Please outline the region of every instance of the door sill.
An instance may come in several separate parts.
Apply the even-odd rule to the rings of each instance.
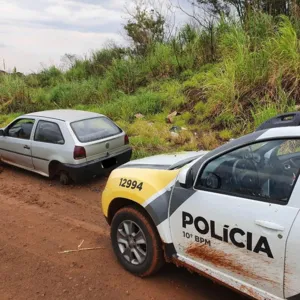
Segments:
[[[36,173],[45,177],[49,177],[49,175],[43,172],[35,170],[35,169],[30,168],[14,163],[13,162],[2,159],[1,160],[1,161],[9,165],[11,165],[25,170]]]

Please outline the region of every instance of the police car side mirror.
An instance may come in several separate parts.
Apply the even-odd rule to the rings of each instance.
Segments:
[[[181,170],[178,176],[178,181],[181,187],[186,188],[191,188],[193,185],[193,178],[191,170],[191,168],[183,168],[183,170]]]

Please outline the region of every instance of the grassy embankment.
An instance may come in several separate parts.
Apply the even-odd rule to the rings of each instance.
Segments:
[[[300,28],[299,24],[285,17],[276,19],[264,14],[256,14],[250,18],[246,28],[232,21],[224,21],[214,28],[213,33],[194,30],[187,26],[170,42],[154,45],[145,57],[120,53],[117,49],[108,49],[95,52],[89,59],[76,61],[70,70],[63,72],[53,67],[36,74],[21,76],[17,74],[0,75],[0,126],[4,125],[20,114],[40,110],[63,108],[71,108],[89,110],[105,114],[114,120],[127,131],[135,150],[135,157],[141,157],[157,153],[175,151],[213,148],[229,139],[254,130],[262,121],[278,113],[295,110],[300,102],[300,57],[299,44]],[[187,128],[174,137],[170,134],[169,129],[174,125]],[[182,114],[175,117],[172,125],[166,122],[167,115],[175,110]],[[134,115],[138,113],[144,114],[144,118],[138,120]]]

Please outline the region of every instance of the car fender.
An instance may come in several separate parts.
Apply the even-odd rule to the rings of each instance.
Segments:
[[[70,160],[67,159],[62,156],[56,154],[58,153],[56,153],[52,155],[47,159],[49,160],[49,164],[53,161],[58,161],[59,163],[64,164],[70,163]],[[85,160],[84,161],[85,163]]]
[[[64,156],[60,155],[56,154],[58,153],[54,153],[47,159],[48,161],[48,169],[49,171],[50,164],[53,162],[57,162],[62,165],[69,164],[70,162],[70,160],[66,159]],[[78,160],[78,163],[82,163],[87,161],[84,159],[82,160]],[[50,177],[50,172],[49,175]]]
[[[140,169],[138,168],[120,168],[113,171],[102,195],[102,209],[105,216],[108,217],[109,213],[109,209],[112,202],[117,199],[127,199],[136,203],[144,208],[150,216],[158,231],[163,242],[168,243],[170,242],[170,237],[169,226],[167,225],[170,196],[178,174],[179,170]],[[131,184],[135,180],[140,189]]]

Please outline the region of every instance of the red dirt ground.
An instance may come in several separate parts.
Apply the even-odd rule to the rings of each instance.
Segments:
[[[57,299],[152,299],[223,299],[240,300],[241,296],[204,278],[172,265],[167,265],[155,276],[145,279],[138,278],[128,273],[117,263],[111,248],[109,234],[109,228],[102,214],[100,205],[101,197],[101,192],[104,187],[106,178],[98,179],[84,185],[65,187],[56,182],[18,169],[5,166],[0,175],[0,300],[13,299]],[[103,247],[101,249],[63,254],[57,252],[76,248],[84,240],[82,247]]]

